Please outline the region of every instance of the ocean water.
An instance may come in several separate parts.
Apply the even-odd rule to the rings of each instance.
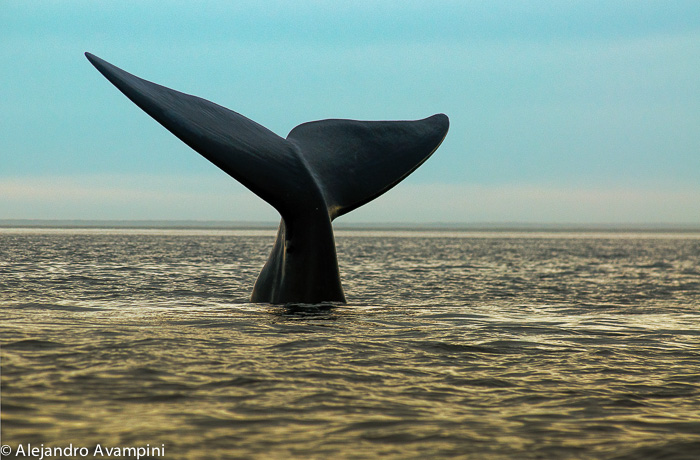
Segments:
[[[249,292],[274,240],[274,231],[4,229],[0,231],[0,345],[2,441],[18,459],[17,447],[86,447],[91,455],[69,458],[93,458],[94,447],[163,447],[141,458],[194,459],[276,458],[363,459],[465,458],[490,459],[700,459],[700,235],[691,233],[561,233],[342,231],[336,233],[340,267],[348,305],[277,306],[248,304]]]

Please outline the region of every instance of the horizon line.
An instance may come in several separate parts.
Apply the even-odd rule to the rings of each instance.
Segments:
[[[494,231],[611,231],[617,232],[632,231],[661,232],[700,232],[700,224],[696,223],[633,222],[625,223],[614,223],[598,222],[584,223],[562,222],[515,222],[337,222],[332,225],[339,229],[364,230],[445,230]],[[110,228],[131,229],[276,229],[280,221],[213,220],[181,219],[17,219],[0,219],[0,228],[85,228],[106,229]]]

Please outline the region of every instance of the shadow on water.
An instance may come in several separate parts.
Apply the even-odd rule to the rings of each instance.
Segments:
[[[339,304],[330,302],[325,302],[318,304],[292,303],[281,305],[271,305],[268,310],[269,314],[276,318],[287,320],[330,320],[334,321],[340,319],[340,315],[338,311]]]

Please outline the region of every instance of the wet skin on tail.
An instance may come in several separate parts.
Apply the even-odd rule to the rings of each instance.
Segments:
[[[447,116],[439,114],[418,121],[364,121],[333,119],[308,122],[295,127],[285,139],[240,114],[203,99],[176,91],[136,77],[87,52],[86,57],[102,74],[139,107],[192,148],[273,206],[281,214],[281,222],[273,249],[255,284],[251,298],[253,302],[280,304],[295,303],[345,302],[338,268],[332,225],[334,219],[372,200],[396,185],[426,160],[437,149],[447,133],[449,124]]]

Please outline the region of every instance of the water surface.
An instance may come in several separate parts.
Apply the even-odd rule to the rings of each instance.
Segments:
[[[167,458],[524,458],[696,458],[700,449],[700,235],[687,233],[511,233],[340,231],[337,235],[340,269],[349,305],[324,307],[252,305],[246,301],[273,242],[274,231],[94,230],[0,230],[0,290],[3,444],[165,446]]]

